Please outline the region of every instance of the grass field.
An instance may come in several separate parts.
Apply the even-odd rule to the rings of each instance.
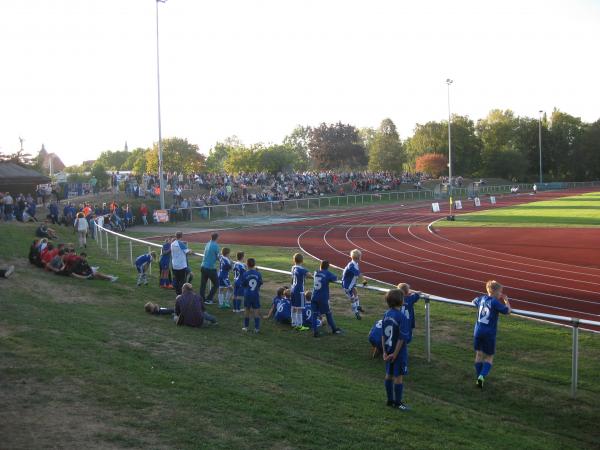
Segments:
[[[457,214],[454,222],[446,221],[440,221],[435,224],[439,227],[491,227],[600,227],[600,192],[595,192],[569,197],[565,197],[550,201],[534,201],[535,197],[531,196],[532,202],[511,207],[464,214]]]
[[[101,271],[121,276],[117,283],[59,278],[29,266],[25,258],[33,227],[2,224],[0,247],[0,261],[17,265],[15,277],[0,282],[0,437],[3,448],[317,448],[468,448],[487,449],[510,448],[599,448],[600,436],[598,424],[600,397],[600,335],[580,333],[580,387],[577,400],[569,398],[571,330],[512,317],[501,319],[496,363],[483,392],[474,387],[471,344],[473,311],[439,304],[432,305],[433,358],[430,364],[424,359],[422,305],[417,307],[417,330],[410,352],[410,372],[405,385],[405,401],[414,409],[407,414],[384,407],[383,362],[369,359],[368,330],[384,310],[380,295],[364,294],[363,301],[367,314],[363,321],[354,320],[338,288],[334,288],[334,315],[346,334],[315,339],[308,334],[266,322],[260,335],[242,334],[240,316],[216,310],[219,325],[200,329],[175,327],[170,319],[144,314],[142,305],[149,300],[168,305],[173,301],[172,293],[157,289],[155,271],[148,288],[136,288],[134,270],[123,260],[116,262],[92,243],[87,250],[94,265],[101,265]],[[245,248],[262,265],[288,269],[293,248]],[[263,306],[268,304],[276,287],[289,279],[264,273]]]

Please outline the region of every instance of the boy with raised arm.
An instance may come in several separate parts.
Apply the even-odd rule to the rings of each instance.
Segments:
[[[499,314],[511,314],[511,307],[508,298],[503,292],[503,286],[495,280],[491,280],[486,283],[487,294],[474,299],[473,303],[477,308],[477,318],[474,329],[475,370],[477,378],[476,383],[479,388],[483,388],[484,381],[491,370],[495,353],[497,326]]]

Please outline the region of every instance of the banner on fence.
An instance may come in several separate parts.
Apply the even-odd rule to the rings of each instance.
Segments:
[[[439,203],[435,202],[436,203],[432,203],[432,212],[437,213],[435,212],[440,212],[440,207]]]
[[[456,200],[455,203],[455,209],[459,210],[462,209],[463,209],[462,202],[461,200]]]
[[[481,206],[481,202],[479,197],[475,197],[474,199],[474,203],[476,207],[480,207]]]
[[[490,199],[491,204],[494,205],[496,204],[496,198],[495,196],[491,196]]]

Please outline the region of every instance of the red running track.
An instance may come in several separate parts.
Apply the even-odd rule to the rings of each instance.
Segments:
[[[254,245],[267,245],[285,247],[299,247],[305,252],[319,259],[327,259],[340,268],[347,263],[350,250],[357,248],[363,251],[361,270],[365,276],[378,281],[395,285],[400,282],[409,282],[414,289],[440,296],[469,301],[482,292],[487,279],[496,279],[505,285],[505,290],[515,308],[600,321],[600,267],[597,258],[599,229],[553,228],[546,229],[516,228],[443,228],[427,227],[430,223],[445,216],[446,212],[432,214],[429,202],[407,206],[376,206],[324,212],[319,216],[282,225],[273,225],[221,232],[221,242]],[[498,197],[497,208],[544,199],[552,199],[584,192],[578,191],[540,193],[536,196],[526,195]],[[205,233],[186,236],[194,242],[208,239]],[[465,202],[463,213],[476,210],[472,202]],[[493,208],[485,198],[487,204],[478,209]]]

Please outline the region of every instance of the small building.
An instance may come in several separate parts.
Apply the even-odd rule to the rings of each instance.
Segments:
[[[43,175],[32,169],[24,167],[12,162],[0,162],[0,192],[9,192],[12,194],[17,194],[21,193],[25,194],[29,193],[35,195],[38,185],[48,183],[51,181],[49,177]]]

